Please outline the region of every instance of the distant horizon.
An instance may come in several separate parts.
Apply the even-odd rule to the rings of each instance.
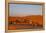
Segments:
[[[26,16],[8,16],[11,17],[28,17]],[[30,16],[44,16],[42,15],[27,15]]]

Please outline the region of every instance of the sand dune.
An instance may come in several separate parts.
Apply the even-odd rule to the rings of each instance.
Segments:
[[[30,24],[36,25],[43,26],[43,16],[39,15],[31,15],[33,16],[29,16],[21,17],[13,17],[9,16],[8,19],[9,22],[12,22],[10,21],[15,22],[17,20],[15,19],[20,19],[21,20],[26,19],[27,20],[31,20],[32,23]],[[16,28],[16,27],[15,26],[15,28]],[[20,27],[19,26],[19,28],[20,28]]]

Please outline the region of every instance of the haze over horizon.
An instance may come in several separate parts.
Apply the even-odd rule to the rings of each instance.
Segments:
[[[42,15],[42,6],[40,5],[34,5],[22,4],[9,4],[9,16],[19,16],[20,17],[32,15]]]

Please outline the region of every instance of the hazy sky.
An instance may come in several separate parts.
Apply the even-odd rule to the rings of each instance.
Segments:
[[[40,5],[35,5],[23,4],[9,4],[9,15],[12,16],[22,16],[20,17],[24,16],[33,15],[42,15],[42,6]]]

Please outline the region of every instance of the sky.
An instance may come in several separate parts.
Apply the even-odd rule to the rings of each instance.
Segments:
[[[25,4],[9,4],[9,16],[19,16],[20,17],[32,15],[42,15],[42,6],[41,5],[37,5]]]

